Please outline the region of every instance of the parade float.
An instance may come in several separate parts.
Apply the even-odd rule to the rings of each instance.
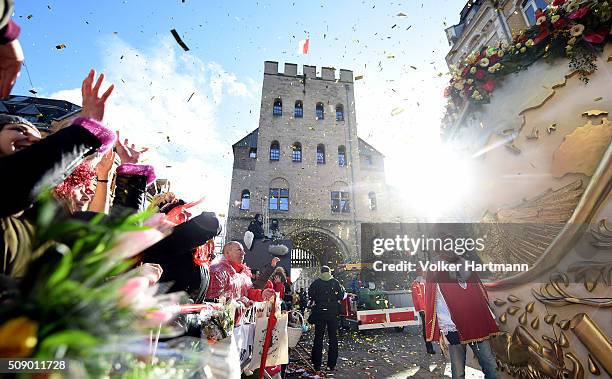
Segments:
[[[467,155],[473,163],[471,200],[465,211],[471,221],[489,225],[494,245],[479,257],[484,261],[503,263],[529,263],[529,270],[495,278],[485,283],[490,301],[502,333],[492,341],[498,365],[503,375],[521,378],[603,378],[612,376],[612,281],[612,230],[609,225],[612,214],[612,125],[608,119],[612,108],[612,39],[611,32],[612,4],[607,1],[555,1],[546,10],[537,12],[537,24],[516,34],[512,44],[490,47],[474,53],[459,67],[454,67],[450,84],[445,93],[448,103],[442,134],[448,146]]]

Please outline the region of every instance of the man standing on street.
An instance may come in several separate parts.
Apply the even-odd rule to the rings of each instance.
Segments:
[[[422,327],[423,338],[425,342],[427,353],[431,354],[435,354],[432,342],[428,341],[426,337],[425,316],[425,309],[424,305],[425,301],[425,287],[423,275],[422,270],[418,268],[417,275],[411,286],[412,298],[415,311],[419,313],[419,317],[421,321]]]
[[[314,302],[314,307],[310,316],[308,322],[315,325],[315,335],[313,348],[311,356],[313,366],[319,376],[322,362],[323,338],[327,328],[328,338],[329,344],[327,366],[328,372],[334,371],[337,362],[338,354],[338,344],[337,333],[338,323],[337,319],[340,309],[339,301],[343,299],[345,294],[344,288],[340,284],[332,275],[329,266],[322,266],[320,277],[313,282],[309,288],[308,292],[310,300]]]

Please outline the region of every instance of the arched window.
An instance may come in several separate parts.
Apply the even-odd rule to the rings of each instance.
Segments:
[[[323,103],[319,102],[316,105],[316,119],[319,120],[323,120],[324,118],[324,107]]]
[[[292,161],[295,162],[301,162],[302,160],[302,146],[299,142],[295,142],[292,146]]]
[[[273,115],[276,116],[282,116],[282,101],[280,98],[276,98],[274,102],[273,109]]]
[[[243,190],[241,194],[241,198],[240,209],[243,210],[249,210],[250,206],[250,194],[249,190],[245,190],[247,189]]]
[[[369,209],[373,211],[375,211],[377,208],[376,196],[375,192],[370,192],[368,193],[369,205]]]
[[[346,151],[344,146],[342,145],[338,147],[338,165],[342,167],[346,165]]]
[[[302,118],[303,116],[303,103],[301,100],[297,100],[295,103],[294,114],[294,118]]]
[[[336,104],[336,121],[343,121],[344,119],[343,105],[342,104],[338,104],[337,106]]]
[[[280,146],[278,141],[274,141],[271,143],[270,150],[270,160],[273,161],[278,161],[280,156]]]
[[[318,146],[317,144],[317,151],[316,156],[318,165],[319,164],[325,164],[325,147],[323,144],[319,144]]]

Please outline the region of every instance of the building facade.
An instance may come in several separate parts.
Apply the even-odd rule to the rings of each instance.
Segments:
[[[226,236],[228,240],[241,240],[255,214],[263,214],[271,227],[292,240],[297,261],[304,261],[306,267],[315,262],[334,265],[349,260],[358,260],[360,248],[360,225],[364,222],[392,221],[393,203],[387,199],[390,192],[385,184],[384,159],[382,154],[357,136],[353,78],[352,70],[339,70],[338,77],[334,68],[322,67],[319,76],[316,72],[316,67],[305,65],[300,75],[296,64],[286,63],[283,71],[279,72],[277,62],[266,61],[264,72],[259,127],[233,145],[234,160]]]
[[[535,12],[546,7],[552,0],[469,0],[461,11],[459,23],[450,27],[445,30],[449,44],[451,48],[446,57],[446,61],[449,66],[459,64],[472,52],[481,50],[484,46],[490,46],[500,42],[505,43],[510,43],[514,34],[520,30],[536,24]]]

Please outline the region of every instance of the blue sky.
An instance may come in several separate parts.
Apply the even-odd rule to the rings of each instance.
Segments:
[[[455,23],[465,2],[454,0],[386,2],[376,1],[213,1],[193,0],[61,1],[17,0],[14,18],[22,27],[21,40],[32,85],[24,68],[12,94],[27,94],[32,87],[41,95],[61,97],[79,103],[78,87],[90,67],[105,71],[117,87],[109,117],[111,124],[133,140],[154,147],[153,160],[165,176],[182,181],[186,174],[198,172],[178,188],[190,199],[201,193],[209,197],[218,211],[225,212],[231,171],[231,144],[257,126],[263,66],[265,60],[350,69],[365,77],[355,85],[359,134],[386,154],[389,180],[393,181],[394,160],[405,162],[405,152],[421,152],[423,142],[435,137],[444,100],[441,93],[447,78],[444,57],[449,48],[444,33],[445,26]],[[305,56],[297,55],[298,40],[310,36],[310,53]],[[172,39],[170,32],[174,27],[191,50],[185,53]],[[391,109],[403,109],[400,115],[391,116]],[[57,44],[66,44],[66,49],[56,50]]]

